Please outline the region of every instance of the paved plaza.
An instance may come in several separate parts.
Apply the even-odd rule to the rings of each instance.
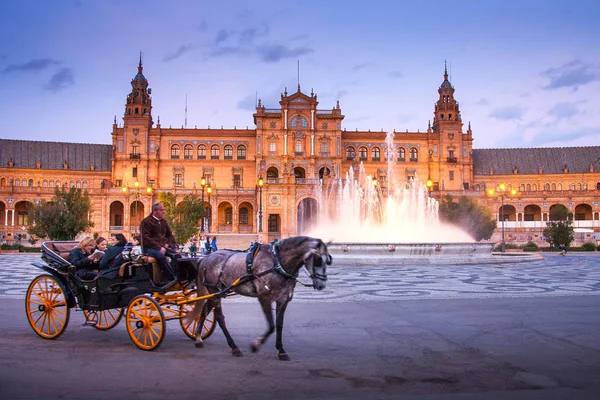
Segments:
[[[360,266],[333,264],[328,270],[329,279],[326,290],[319,292],[298,285],[293,302],[319,302],[372,301],[410,299],[449,299],[584,295],[600,295],[600,253],[595,253],[570,253],[566,256],[560,256],[556,253],[545,254],[543,261],[516,263],[469,265],[376,265]],[[38,254],[17,255],[0,255],[0,298],[23,299],[31,279],[43,272],[30,264],[34,262],[42,262]],[[233,302],[251,302],[255,300],[239,297],[226,300]],[[301,280],[309,282],[309,278],[300,274]]]

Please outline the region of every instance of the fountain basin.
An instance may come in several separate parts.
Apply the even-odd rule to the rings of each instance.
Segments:
[[[401,264],[484,264],[532,261],[538,261],[544,259],[540,253],[501,253],[491,252],[495,244],[474,242],[460,243],[378,243],[350,242],[338,243],[334,242],[327,246],[334,259],[334,262],[347,263],[355,265],[377,265],[386,264],[390,265]]]

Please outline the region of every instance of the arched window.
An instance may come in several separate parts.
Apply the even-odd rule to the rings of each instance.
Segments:
[[[230,145],[225,145],[224,148],[224,159],[227,160],[232,160],[233,158],[233,147]]]
[[[246,148],[244,145],[240,145],[237,149],[237,159],[240,160],[245,160],[246,158]]]
[[[346,156],[347,160],[354,160],[354,159],[356,156],[356,152],[354,147],[352,146],[350,146],[346,148]]]
[[[532,189],[533,191],[537,191],[537,184],[533,184]]]
[[[49,187],[52,188],[54,187],[54,180],[50,180],[49,183]]]
[[[77,181],[76,184],[76,188],[81,189],[81,181]]]
[[[278,178],[278,169],[275,167],[269,167],[267,170],[267,179],[274,179]]]
[[[293,128],[308,128],[308,120],[304,117],[300,115],[299,115],[292,117],[290,121],[290,127]]]
[[[269,145],[269,152],[272,153],[276,153],[277,149],[276,143],[274,142],[270,142]]]
[[[397,151],[398,155],[398,161],[405,161],[405,155],[406,151],[405,148],[401,147],[399,147]]]
[[[562,188],[562,183],[558,183],[558,186],[557,187],[559,191],[560,191],[564,190]]]
[[[579,190],[579,192],[582,188],[582,187],[581,183],[578,183],[577,186],[577,190]]]
[[[384,155],[385,161],[392,161],[393,159],[393,151],[390,152],[386,146],[384,149]]]
[[[5,187],[6,185],[6,177],[5,179],[4,177],[0,179],[0,187]]]
[[[18,186],[16,187],[20,186],[20,181],[19,179],[15,179],[14,184],[14,186]]]
[[[33,179],[29,179],[28,183],[28,187],[33,187],[33,183],[34,183]]]
[[[522,184],[520,186],[520,191],[523,192],[525,191],[525,186],[526,185]]]
[[[550,185],[549,183],[545,183],[544,188],[545,191],[550,191]]]
[[[583,185],[583,190],[588,190],[588,185],[589,184],[585,183]]]
[[[193,157],[193,146],[190,144],[188,144],[184,146],[184,159],[192,159]]]
[[[177,144],[175,144],[171,146],[171,159],[179,159],[180,153],[180,146]]]
[[[231,225],[232,223],[232,207],[229,207],[225,209],[225,224],[227,225]]]
[[[556,191],[556,183],[552,183],[551,188],[552,191]]]
[[[248,208],[244,207],[241,207],[239,213],[239,223],[245,225],[249,224],[248,223],[248,217],[249,211],[248,213]]]
[[[366,161],[368,157],[368,151],[366,147],[363,146],[359,148],[359,160],[364,161]]]
[[[83,189],[87,189],[88,185],[87,187],[87,181],[84,180],[82,183],[82,187]]]
[[[206,159],[207,151],[207,149],[206,145],[202,144],[197,147],[197,158],[200,159]]]
[[[74,181],[70,181],[69,187],[72,188],[76,187],[75,186],[75,182]]]
[[[48,187],[48,182],[45,178],[42,183],[42,187]]]
[[[380,161],[380,150],[378,147],[374,147],[371,152],[372,154],[372,161]]]
[[[531,191],[531,184],[527,184],[526,187],[526,189],[528,192]]]
[[[218,160],[220,155],[220,147],[217,145],[215,144],[211,146],[211,159],[214,160]]]
[[[417,162],[418,160],[418,152],[417,148],[413,147],[410,150],[410,161],[413,162]]]
[[[321,144],[321,153],[324,154],[324,155],[329,153],[329,143],[325,141],[322,141]]]
[[[296,155],[302,155],[303,151],[302,141],[301,139],[297,139],[295,142],[295,150]]]

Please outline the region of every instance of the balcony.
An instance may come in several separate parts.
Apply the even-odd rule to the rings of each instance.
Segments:
[[[448,163],[457,163],[457,158],[455,157],[448,157],[447,160]]]
[[[284,181],[283,180],[282,178],[267,178],[266,181],[267,183],[272,184],[280,184]]]
[[[138,153],[130,153],[129,158],[132,160],[139,160],[141,159],[141,155]]]

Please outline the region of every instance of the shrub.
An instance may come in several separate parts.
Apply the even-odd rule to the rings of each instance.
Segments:
[[[596,246],[594,243],[590,242],[584,242],[581,247],[582,251],[594,251],[596,250]]]
[[[13,244],[3,243],[0,247],[3,250],[19,250],[21,246],[21,245],[14,243],[16,244]]]
[[[37,253],[41,252],[41,247],[26,247],[22,246],[20,249],[20,252],[31,253]]]

